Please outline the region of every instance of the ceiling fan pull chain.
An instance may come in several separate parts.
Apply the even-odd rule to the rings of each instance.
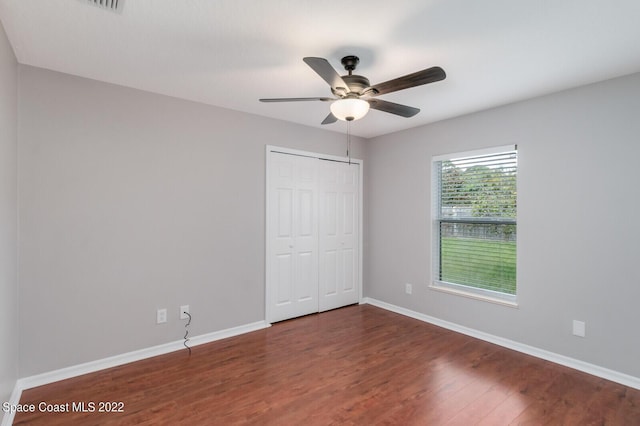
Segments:
[[[347,121],[347,154],[349,165],[351,165],[351,157],[350,153],[351,149],[350,150],[351,144],[351,133],[350,131],[351,121]]]

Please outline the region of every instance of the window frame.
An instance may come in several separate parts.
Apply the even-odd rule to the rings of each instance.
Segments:
[[[517,210],[515,219],[506,219],[466,218],[454,219],[441,217],[441,186],[440,167],[436,167],[440,162],[469,157],[477,157],[485,155],[491,155],[515,151],[517,152],[517,145],[500,146],[476,150],[457,152],[441,155],[432,156],[431,163],[432,173],[432,187],[431,191],[432,201],[431,221],[432,225],[432,278],[429,287],[434,290],[499,304],[511,307],[517,307],[517,284],[515,294],[510,294],[463,284],[448,282],[440,280],[441,266],[441,223],[481,224],[505,224],[517,226]],[[518,179],[518,172],[516,168],[516,186]],[[517,247],[516,249],[516,263],[517,261]],[[516,275],[518,269],[516,266]]]

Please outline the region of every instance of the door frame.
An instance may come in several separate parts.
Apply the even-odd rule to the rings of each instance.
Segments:
[[[270,145],[265,145],[265,213],[264,217],[265,233],[265,322],[271,323],[271,309],[270,302],[272,294],[272,286],[270,282],[270,275],[271,269],[269,258],[271,239],[271,231],[269,227],[270,197],[269,198],[270,178],[270,153],[273,152],[292,155],[316,158],[323,160],[335,161],[347,163],[350,162],[359,165],[358,188],[359,193],[358,202],[358,219],[359,223],[358,230],[358,266],[359,270],[357,283],[358,287],[358,302],[362,304],[363,296],[363,207],[363,160],[361,159],[337,156]]]

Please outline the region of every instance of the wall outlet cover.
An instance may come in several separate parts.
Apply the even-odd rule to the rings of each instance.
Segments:
[[[182,305],[180,306],[179,317],[181,319],[189,319],[189,317],[185,312],[190,314],[189,305]]]
[[[157,310],[157,324],[166,323],[167,321],[167,310],[166,308],[162,308]]]
[[[586,323],[582,321],[574,320],[573,321],[573,335],[580,337],[585,337],[586,333]]]

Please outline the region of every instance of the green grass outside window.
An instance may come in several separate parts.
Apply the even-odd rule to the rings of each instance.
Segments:
[[[441,281],[454,283],[516,295],[516,241],[492,240],[485,240],[469,238],[441,237]]]

